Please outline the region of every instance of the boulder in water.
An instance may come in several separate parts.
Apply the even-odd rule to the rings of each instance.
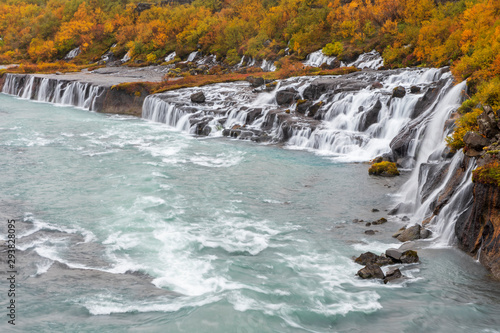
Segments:
[[[393,238],[396,238],[400,236],[406,229],[406,227],[403,227],[401,228],[392,235]]]
[[[420,239],[424,239],[429,238],[432,234],[432,233],[429,229],[421,228],[420,233]]]
[[[421,90],[421,88],[417,86],[411,86],[410,88],[410,92],[416,94],[414,93],[419,93]]]
[[[195,103],[204,103],[206,99],[205,100],[205,96],[203,92],[196,92],[198,93],[193,93],[190,97],[191,101]]]
[[[313,104],[311,101],[305,100],[299,100],[297,101],[296,110],[297,112],[303,114],[305,114],[307,111]]]
[[[397,239],[402,242],[410,241],[418,239],[420,239],[420,236],[421,226],[417,224],[413,226],[404,230],[398,237],[397,235]]]
[[[401,98],[405,96],[406,94],[406,90],[405,88],[401,86],[397,86],[397,87],[393,89],[392,97],[395,98]]]
[[[403,252],[399,260],[404,264],[415,263],[416,263],[420,260],[419,259],[417,252],[413,250],[408,250],[404,252]]]
[[[384,274],[380,266],[373,264],[369,264],[365,266],[365,267],[358,271],[357,275],[363,279],[372,279],[376,278],[380,279],[384,279]]]
[[[377,123],[378,119],[378,116],[382,108],[382,104],[379,99],[377,101],[372,108],[364,113],[362,117],[363,117],[361,121],[360,120],[359,131],[361,131],[362,132],[369,128],[372,124]]]
[[[386,275],[384,279],[384,284],[386,284],[391,281],[401,278],[403,276],[401,272],[398,268],[396,268],[389,270],[386,274]]]
[[[294,100],[298,97],[298,93],[297,90],[291,87],[290,87],[283,89],[276,92],[276,101],[278,105],[288,105],[292,104]]]
[[[357,263],[363,265],[372,264],[376,262],[379,256],[371,252],[367,252],[362,254],[354,260]]]

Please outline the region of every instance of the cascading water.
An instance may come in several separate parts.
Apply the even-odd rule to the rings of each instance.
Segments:
[[[73,59],[81,53],[81,51],[80,47],[77,47],[70,51],[64,58],[64,60],[69,60]]]
[[[167,56],[165,57],[164,61],[167,62],[174,60],[176,56],[176,52],[173,52],[171,53]]]
[[[372,50],[371,52],[365,53],[359,56],[357,60],[353,62],[346,65],[348,67],[352,66],[356,67],[360,69],[371,69],[376,70],[383,66],[384,64],[383,58],[381,56],[376,50]]]
[[[26,75],[6,74],[5,83],[2,92],[8,94],[17,96],[24,99],[28,99],[61,105],[70,105],[93,111],[96,110],[96,100],[103,95],[104,89],[105,88],[88,83],[83,83],[74,81],[58,80],[31,75],[31,76]]]
[[[416,152],[416,165],[407,183],[403,186],[400,194],[402,203],[398,208],[403,212],[413,213],[411,221],[415,223],[419,223],[425,220],[430,224],[436,233],[437,246],[445,246],[453,244],[455,238],[454,231],[455,222],[470,206],[472,202],[472,189],[471,174],[476,162],[472,159],[466,164],[462,151],[456,153],[451,160],[447,159],[445,139],[451,130],[444,125],[452,112],[456,111],[463,99],[466,86],[465,81],[452,88],[446,96],[436,105],[434,114],[430,117],[428,122],[422,123],[417,135],[420,143]],[[441,205],[445,207],[437,212],[436,207]]]
[[[323,50],[318,50],[308,55],[305,62],[304,61],[304,65],[314,67],[319,67],[323,64],[331,65],[331,64],[337,60],[337,58],[333,56],[327,56],[321,51]]]
[[[391,152],[390,142],[417,114],[432,112],[434,104],[424,110],[417,110],[421,105],[419,101],[428,99],[429,91],[442,86],[441,93],[436,98],[436,103],[448,90],[452,80],[450,72],[437,69],[408,69],[376,72],[360,72],[338,77],[323,77],[293,78],[279,82],[273,90],[267,89],[254,91],[245,82],[220,84],[196,88],[188,88],[147,97],[143,109],[143,118],[164,122],[173,127],[197,134],[224,135],[262,141],[284,142],[289,147],[295,149],[312,149],[322,154],[329,154],[342,161],[366,161],[378,156]],[[418,92],[406,94],[400,98],[392,97],[392,90],[398,86],[402,86],[409,91],[411,87],[418,87]],[[278,96],[284,92],[294,94],[295,101],[307,101],[307,104],[283,104]],[[190,94],[201,90],[206,95],[206,102],[201,104],[190,102]],[[181,118],[185,123],[181,126],[177,123]],[[311,105],[306,111],[302,109],[304,105]]]

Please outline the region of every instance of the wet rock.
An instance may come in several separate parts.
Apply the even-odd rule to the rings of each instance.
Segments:
[[[298,96],[298,91],[295,89],[290,87],[278,91],[276,94],[276,101],[278,105],[289,105],[293,103],[297,98]]]
[[[298,113],[305,114],[309,108],[313,105],[313,103],[312,101],[304,100],[299,100],[297,103],[296,110]]]
[[[382,104],[379,99],[377,101],[372,108],[364,113],[362,117],[363,117],[362,121],[360,121],[359,131],[363,132],[364,131],[369,127],[378,121],[378,117],[379,113],[382,108]]]
[[[402,221],[406,221],[405,222],[410,220],[407,216],[403,216]]]
[[[370,211],[375,212],[379,212],[379,209],[374,208]]]
[[[482,151],[475,150],[475,149],[470,148],[466,150],[465,153],[466,156],[474,158],[478,157],[482,155]]]
[[[368,235],[375,235],[375,232],[377,231],[371,230],[366,230],[364,233]]]
[[[375,263],[380,266],[391,265],[393,265],[395,263],[392,259],[387,257],[388,256],[382,255],[378,257]]]
[[[365,266],[365,267],[358,271],[357,275],[361,278],[364,279],[373,279],[375,278],[382,279],[384,278],[384,274],[380,266],[373,264],[369,264]]]
[[[410,241],[418,239],[420,239],[420,234],[421,226],[417,224],[413,226],[404,230],[397,238],[399,241],[403,242]]]
[[[401,278],[403,276],[398,268],[396,268],[389,270],[386,274],[386,275],[384,279],[384,284],[386,284],[391,281]]]
[[[432,233],[429,229],[421,228],[420,233],[420,239],[424,239],[429,238],[432,234]]]
[[[358,219],[353,219],[352,222],[354,223],[358,223],[361,221]]]
[[[401,98],[405,96],[406,94],[406,90],[405,88],[401,86],[398,86],[393,89],[392,97],[395,98]]]
[[[379,266],[391,265],[395,262],[390,258],[384,255],[379,256],[371,252],[367,252],[362,254],[354,260],[357,263],[361,265],[375,264]]]
[[[393,238],[396,238],[400,236],[406,229],[406,227],[403,227],[401,228],[392,235]]]
[[[191,101],[195,103],[204,103],[206,99],[205,100],[205,96],[203,92],[199,92],[192,94],[190,97]]]
[[[371,223],[374,225],[378,225],[383,224],[387,222],[387,219],[385,218],[381,218],[378,220]]]
[[[391,249],[387,249],[385,253],[387,257],[392,259],[395,263],[402,263],[404,264],[415,263],[419,261],[419,258],[417,252],[413,250],[409,250],[399,249],[389,248]]]
[[[489,145],[489,140],[480,135],[479,133],[475,132],[467,132],[464,136],[463,140],[467,147],[469,147],[477,151],[482,151],[482,148]]]
[[[419,93],[421,90],[421,88],[417,86],[411,86],[410,88],[410,92],[416,94],[414,93]]]
[[[364,225],[368,227],[372,225],[372,223],[370,222],[368,222]]]
[[[323,102],[321,101],[314,104],[307,110],[307,114],[306,115],[310,117],[315,117],[317,112],[321,107],[323,104]]]
[[[457,237],[459,247],[471,255],[477,255],[480,250],[479,261],[490,270],[495,278],[500,280],[500,253],[499,249],[500,239],[500,202],[500,187],[494,185],[475,182],[473,190],[474,201],[468,213],[461,215],[458,219],[455,225],[455,233]]]
[[[386,257],[390,258],[397,262],[399,262],[400,259],[403,254],[404,251],[403,251],[399,249],[398,249],[391,248],[387,249],[385,253]]]
[[[399,260],[404,264],[416,263],[419,262],[419,258],[417,252],[413,250],[408,250],[404,252],[403,252]]]
[[[372,264],[376,262],[379,257],[379,256],[371,252],[367,252],[362,254],[354,260],[357,263],[361,265],[363,265]]]
[[[247,83],[248,81],[252,87],[256,88],[261,86],[265,84],[265,80],[261,77],[257,77],[249,76],[246,79]]]
[[[377,82],[372,83],[370,87],[372,89],[379,89],[383,88],[383,84],[382,83],[377,81]]]

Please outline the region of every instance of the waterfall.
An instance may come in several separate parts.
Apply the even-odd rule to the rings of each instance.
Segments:
[[[263,60],[262,65],[261,63],[261,68],[262,70],[267,72],[276,71],[276,66],[275,66],[273,61],[271,61]]]
[[[453,244],[455,239],[454,226],[459,217],[467,211],[472,203],[472,187],[471,174],[476,165],[474,159],[470,159],[468,164],[462,151],[457,152],[450,161],[445,158],[446,147],[444,139],[448,135],[450,130],[445,128],[445,122],[460,105],[463,100],[463,95],[466,85],[465,80],[451,89],[433,109],[434,113],[429,118],[428,122],[423,123],[418,132],[419,143],[416,153],[416,165],[409,179],[402,188],[399,194],[401,201],[398,209],[407,212],[413,213],[411,219],[412,223],[420,223],[425,220],[435,232],[436,238],[435,246],[448,246]]]
[[[217,84],[195,88],[187,88],[147,97],[143,107],[143,117],[150,120],[162,122],[170,126],[187,132],[207,135],[220,135],[229,131],[241,138],[263,141],[281,142],[291,149],[305,149],[329,155],[339,161],[366,161],[391,152],[391,141],[412,122],[429,116],[451,87],[452,79],[450,72],[445,69],[407,69],[397,70],[359,72],[337,77],[309,77],[291,78],[278,82],[273,90],[254,90],[244,82]],[[295,103],[279,105],[277,96],[285,91],[294,94],[295,101],[300,99],[306,102],[300,105]],[[201,91],[206,95],[206,103],[199,104],[190,102],[190,94]],[[421,131],[414,135],[410,147],[415,157],[419,146]],[[393,89],[399,86],[404,87],[407,93],[400,98],[392,97]],[[407,164],[415,165],[413,159]],[[210,130],[202,130],[208,126]]]
[[[421,143],[416,156],[416,165],[412,173],[410,178],[403,187],[401,195],[404,203],[415,205],[411,210],[417,212],[414,217],[417,220],[423,220],[428,205],[422,204],[422,182],[419,182],[421,166],[425,163],[432,163],[436,164],[443,161],[442,154],[446,146],[444,140],[448,133],[444,129],[446,120],[449,118],[450,114],[458,108],[463,98],[463,91],[466,87],[466,83],[462,82],[451,89],[432,110],[435,110],[434,114],[429,117],[429,121],[421,125],[419,129],[419,134],[424,132],[423,137],[418,139]]]
[[[96,111],[96,100],[103,95],[105,88],[87,83],[72,81],[53,79],[31,75],[26,75],[6,74],[5,83],[2,92],[11,95],[17,96],[23,99],[28,99],[61,105],[69,105],[93,111]]]
[[[381,56],[376,50],[372,50],[371,52],[365,53],[359,56],[358,59],[353,62],[346,65],[348,67],[353,66],[360,69],[371,69],[376,70],[383,66],[384,64],[383,58]]]
[[[171,53],[167,56],[166,56],[164,60],[165,62],[169,62],[175,59],[176,55],[176,52],[173,52]]]
[[[333,56],[325,56],[321,49],[308,55],[305,62],[304,61],[304,65],[314,67],[319,67],[323,64],[325,63],[330,66],[333,62],[337,60],[337,58]]]
[[[130,60],[132,55],[132,50],[129,50],[123,57],[121,60],[122,63],[124,63]]]
[[[198,55],[198,51],[197,51],[190,53],[187,59],[187,62],[192,62],[196,57]]]
[[[177,107],[173,104],[166,103],[160,99],[154,96],[148,96],[145,100],[143,105],[143,109],[142,118],[166,124],[177,129],[185,131],[189,131],[189,113],[185,112]]]
[[[81,53],[81,51],[80,47],[76,47],[78,48],[75,48],[65,55],[64,60],[69,60],[73,59]]]

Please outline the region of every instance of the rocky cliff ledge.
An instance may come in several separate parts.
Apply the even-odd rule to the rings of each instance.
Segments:
[[[455,232],[457,236],[460,248],[472,255],[476,256],[481,263],[490,269],[495,278],[500,279],[500,158],[500,122],[498,118],[499,110],[495,112],[489,107],[483,107],[484,111],[478,118],[478,130],[474,132],[468,132],[464,137],[465,146],[464,150],[466,155],[477,158],[478,167],[473,173],[473,194],[474,198],[472,206],[466,214],[458,220],[455,226]]]
[[[158,82],[163,79],[165,67],[161,66],[142,68],[104,68],[91,72],[70,73],[62,74],[4,74],[0,81],[0,91],[28,99],[67,105],[71,105],[103,113],[125,114],[140,117],[144,100],[149,93],[141,82]],[[129,83],[134,89],[127,89],[126,85],[120,88],[115,87],[121,83]]]

